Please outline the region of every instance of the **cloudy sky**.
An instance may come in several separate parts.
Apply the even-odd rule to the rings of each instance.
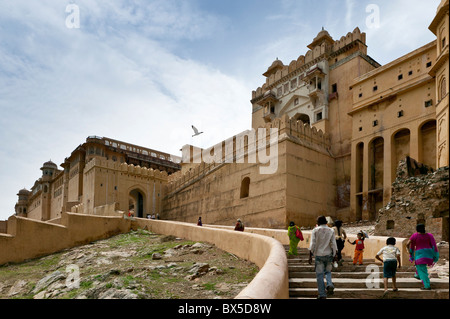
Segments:
[[[104,136],[178,155],[180,147],[189,143],[205,148],[251,127],[251,91],[265,83],[262,75],[277,57],[286,64],[307,52],[307,47],[323,26],[335,40],[357,27],[367,34],[368,54],[381,64],[385,64],[433,40],[433,35],[428,29],[440,0],[346,0],[96,0],[37,0],[0,0],[0,221],[13,214],[19,188],[30,188],[41,174],[41,164],[51,159],[58,165],[90,135]],[[191,124],[206,132],[197,139],[192,139]]]

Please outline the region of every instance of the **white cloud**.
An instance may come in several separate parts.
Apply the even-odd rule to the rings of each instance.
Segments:
[[[17,190],[25,187],[30,188],[39,176],[42,163],[50,159],[59,164],[89,135],[105,136],[179,155],[179,149],[186,143],[195,143],[199,146],[206,147],[250,127],[250,89],[235,79],[195,61],[182,59],[171,53],[158,42],[159,36],[171,39],[209,37],[218,24],[214,16],[201,15],[184,2],[172,1],[156,1],[149,6],[144,1],[135,1],[136,11],[127,1],[102,2],[80,1],[81,29],[69,29],[65,27],[65,6],[55,5],[55,1],[31,2],[20,1],[1,3],[0,8],[0,21],[8,21],[0,25],[0,72],[0,134],[3,140],[0,151],[3,160],[0,169],[0,219],[5,219],[13,213]],[[199,142],[192,139],[192,123],[206,132]]]

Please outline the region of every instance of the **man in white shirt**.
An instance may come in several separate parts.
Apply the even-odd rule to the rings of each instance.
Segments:
[[[314,228],[311,235],[311,240],[309,249],[310,251],[309,263],[312,264],[312,256],[315,256],[315,268],[319,294],[318,299],[326,299],[327,295],[332,295],[334,292],[334,286],[332,282],[331,273],[333,260],[336,260],[337,256],[336,257],[337,248],[334,231],[327,226],[327,221],[325,216],[319,216],[317,220],[317,227]],[[324,276],[326,279],[327,285],[325,291]]]

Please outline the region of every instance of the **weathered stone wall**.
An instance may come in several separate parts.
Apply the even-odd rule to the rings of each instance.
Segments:
[[[396,179],[392,186],[392,193],[391,200],[384,208],[380,209],[375,230],[376,235],[386,236],[403,237],[409,238],[415,232],[415,228],[418,223],[426,224],[426,231],[432,233],[435,237],[437,241],[448,241],[448,232],[449,226],[448,222],[449,206],[449,167],[442,167],[435,171],[430,168],[408,157],[404,160],[400,161],[397,171]]]
[[[216,164],[207,169],[207,165],[196,167],[182,175],[182,171],[172,175],[168,182],[163,200],[163,210],[160,215],[162,219],[195,223],[200,215],[204,223],[222,225],[234,225],[237,218],[241,218],[246,226],[285,229],[291,220],[301,226],[314,226],[318,215],[336,216],[335,160],[328,152],[329,138],[320,131],[285,116],[271,124],[269,128],[278,128],[277,169],[273,174],[261,174],[260,169],[264,165],[260,163],[242,163]],[[245,178],[249,178],[248,196],[241,197],[242,182]]]

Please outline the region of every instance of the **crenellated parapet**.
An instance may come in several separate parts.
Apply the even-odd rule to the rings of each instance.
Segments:
[[[244,163],[243,157],[247,157],[247,163],[258,163],[256,154],[261,147],[261,143],[265,143],[266,148],[272,153],[271,144],[278,143],[288,140],[316,150],[321,150],[324,154],[331,144],[329,135],[302,121],[293,119],[285,115],[280,118],[276,118],[273,122],[266,123],[265,126],[261,126],[256,129],[248,130],[240,133],[205,150],[196,149],[208,153],[213,150],[220,150],[222,157],[218,156],[219,160],[207,163],[203,161],[194,165],[188,170],[177,172],[167,177],[168,182],[166,186],[166,194],[170,194],[204,177],[224,165],[232,163]],[[192,152],[196,147],[188,146]],[[191,155],[190,161],[194,160]]]
[[[304,123],[300,120],[296,120],[293,118],[291,118],[285,114],[281,118],[277,118],[272,121],[274,122],[267,123],[263,128],[269,129],[274,128],[278,129],[279,137],[285,136],[288,138],[293,139],[293,138],[297,141],[301,141],[311,143],[324,148],[330,148],[331,142],[329,134],[325,134],[322,130],[317,130],[316,127],[309,125],[311,124]]]
[[[355,41],[359,41],[363,43],[364,45],[366,42],[366,33],[359,31],[361,30],[357,27],[352,31],[354,32],[348,32],[346,36],[342,36],[340,39],[335,41],[332,48],[332,51],[335,52],[341,49]]]
[[[148,179],[157,179],[163,181],[168,181],[168,176],[167,172],[139,166],[136,166],[132,164],[122,163],[116,161],[108,160],[101,158],[94,158],[86,164],[84,171],[85,174],[93,169],[98,168],[109,170],[113,170],[125,174],[137,176]]]

